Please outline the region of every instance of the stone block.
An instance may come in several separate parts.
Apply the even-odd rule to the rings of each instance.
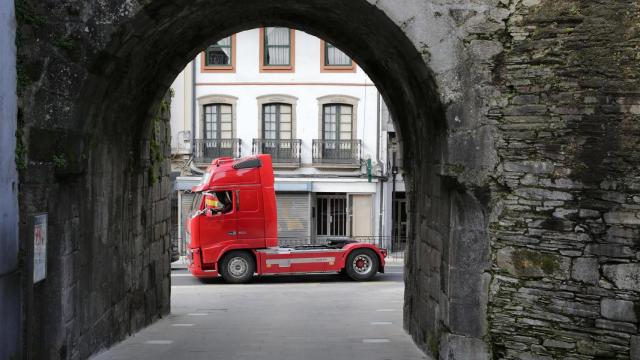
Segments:
[[[637,325],[624,322],[620,322],[612,321],[604,319],[597,319],[595,323],[595,327],[598,328],[615,331],[618,332],[622,332],[632,334],[636,334],[638,330]]]
[[[577,215],[578,211],[579,210],[573,209],[558,208],[553,212],[553,216],[555,217],[564,219],[576,217],[573,215]]]
[[[600,316],[598,305],[590,303],[585,303],[577,301],[570,301],[562,299],[551,299],[551,304],[547,305],[549,310],[563,314],[575,316],[584,317],[596,318]]]
[[[466,283],[469,289],[462,289],[452,290],[452,295],[449,301],[449,320],[448,327],[453,331],[458,334],[476,337],[481,337],[486,335],[487,329],[486,313],[488,290],[490,277],[487,273],[482,275],[469,277],[469,281],[463,281],[461,278],[456,281],[452,281],[452,284],[461,284],[457,286],[464,287]]]
[[[441,339],[439,348],[440,360],[490,360],[489,351],[486,343],[478,338],[469,337],[451,334],[446,334]]]
[[[640,263],[630,263],[626,264],[603,265],[603,269],[604,277],[615,284],[619,289],[639,291],[640,287]]]
[[[588,244],[585,249],[585,255],[593,255],[602,256],[610,258],[632,258],[636,256],[636,251],[627,246],[616,244]]]
[[[524,277],[551,277],[565,279],[569,277],[569,270],[571,261],[570,258],[550,253],[521,248],[505,247],[497,251],[497,263],[500,268],[515,276]]]
[[[554,169],[554,165],[550,162],[540,161],[533,161],[526,160],[518,162],[506,162],[502,165],[505,171],[516,172],[520,172],[528,174],[548,174],[552,173]]]
[[[558,200],[562,201],[573,200],[573,196],[569,193],[560,191],[556,191],[538,188],[520,188],[515,190],[515,194],[521,197],[530,199],[539,200]]]
[[[543,342],[543,346],[548,347],[564,349],[572,349],[576,347],[575,343],[572,343],[558,340],[550,339],[545,339]]]
[[[554,359],[550,356],[542,355],[526,352],[518,355],[517,359],[520,360],[552,360]]]
[[[579,217],[584,218],[598,218],[601,216],[599,211],[590,209],[580,209],[579,212]]]
[[[606,318],[612,320],[628,322],[632,322],[633,323],[638,321],[638,314],[636,314],[635,306],[634,302],[625,300],[621,300],[605,298],[601,300],[601,315]]]
[[[640,336],[631,336],[630,343],[630,356],[632,360],[640,359]]]
[[[576,351],[580,354],[592,356],[596,356],[605,359],[612,359],[615,357],[615,353],[609,348],[605,346],[601,343],[590,340],[579,340],[576,345]]]
[[[634,225],[640,225],[640,213],[636,211],[635,212],[631,211],[611,211],[613,212],[608,212],[604,214],[604,221],[608,224],[613,224]]]

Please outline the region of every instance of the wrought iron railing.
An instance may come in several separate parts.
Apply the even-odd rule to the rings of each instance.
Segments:
[[[231,157],[236,158],[241,156],[241,139],[195,139],[194,146],[194,159],[196,163],[210,163],[213,159],[221,157]]]
[[[313,161],[314,164],[335,164],[360,165],[362,147],[361,140],[335,140],[313,139],[312,143]]]
[[[301,139],[296,139],[274,140],[268,139],[253,139],[253,154],[270,154],[272,157],[273,164],[283,164],[300,166],[301,160]]]

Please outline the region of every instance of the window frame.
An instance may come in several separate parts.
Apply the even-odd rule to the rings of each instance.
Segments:
[[[206,103],[201,105],[202,117],[202,140],[229,140],[234,139],[234,109],[233,105],[225,102],[216,102],[214,103]],[[216,130],[217,138],[208,138],[206,134],[208,131],[206,114],[207,116],[207,111],[206,111],[208,107],[216,108],[215,114],[216,118],[214,122],[216,123]],[[223,130],[222,129],[222,114],[228,114],[221,111],[223,106],[229,107],[230,111],[230,120],[229,122],[231,126],[231,137],[227,138],[223,138],[222,135]]]
[[[256,98],[258,107],[257,130],[258,128],[257,138],[264,140],[263,136],[264,132],[263,126],[264,110],[264,105],[277,103],[291,106],[291,141],[298,139],[296,131],[297,131],[297,120],[296,111],[298,99],[293,96],[282,94],[272,94],[268,95],[263,95]]]
[[[232,129],[232,139],[237,133],[237,102],[238,98],[230,95],[225,95],[214,94],[210,95],[202,96],[197,99],[199,121],[196,124],[195,134],[197,139],[205,139],[204,129],[205,115],[204,106],[216,104],[227,105],[231,105]]]
[[[282,102],[269,102],[262,104],[262,132],[259,137],[264,140],[294,140],[293,131],[293,107],[291,104]],[[265,108],[269,106],[274,106],[276,111],[275,114],[275,133],[276,137],[273,139],[267,139],[266,134],[265,126],[266,114]],[[288,107],[290,112],[289,113],[289,121],[290,127],[288,131],[290,135],[289,139],[285,139],[281,138],[281,134],[283,130],[281,129],[282,121],[281,116],[283,107]]]
[[[355,73],[357,68],[354,60],[350,58],[351,62],[351,65],[330,65],[326,64],[327,52],[327,41],[320,39],[320,71],[323,73]],[[336,45],[329,44],[334,47]]]
[[[327,103],[322,105],[322,131],[320,134],[320,140],[333,140],[337,141],[346,140],[355,140],[353,128],[354,128],[353,108],[353,104],[343,103]],[[336,112],[333,114],[335,117],[335,123],[336,127],[335,134],[335,139],[327,139],[325,136],[327,132],[326,125],[327,125],[326,120],[326,109],[330,107],[335,107]],[[341,129],[342,121],[342,115],[348,115],[342,113],[342,107],[346,107],[350,108],[350,125],[351,129],[349,132],[349,139],[343,139],[340,135],[344,133]]]
[[[358,140],[358,134],[357,130],[358,120],[358,109],[359,99],[355,97],[347,95],[328,95],[317,98],[318,104],[318,139],[323,140],[324,138],[324,106],[333,104],[346,105],[352,106],[352,140]]]
[[[265,44],[265,34],[266,36],[265,28],[260,28],[259,35],[260,39],[259,44],[259,56],[260,72],[295,72],[295,29],[289,29],[289,65],[271,65],[265,64],[266,47]]]
[[[203,73],[232,73],[236,71],[236,47],[236,34],[231,35],[231,65],[206,65],[206,49],[201,53],[200,64],[200,71]]]

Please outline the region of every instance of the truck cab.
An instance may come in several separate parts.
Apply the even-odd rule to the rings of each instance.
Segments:
[[[214,159],[199,184],[191,190],[196,194],[187,227],[189,270],[195,277],[204,278],[222,276],[227,282],[238,283],[249,281],[254,275],[319,272],[344,272],[355,280],[366,280],[372,278],[378,271],[383,272],[386,251],[369,244],[343,240],[331,242],[325,245],[311,245],[288,248],[278,248],[277,227],[277,209],[271,155],[262,154],[238,159],[226,158]]]

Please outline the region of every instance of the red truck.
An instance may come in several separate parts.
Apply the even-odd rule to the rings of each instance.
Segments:
[[[369,280],[379,272],[384,272],[386,250],[370,244],[347,240],[333,240],[324,245],[307,245],[288,248],[278,246],[276,200],[271,156],[262,154],[238,159],[218,158],[212,162],[199,184],[191,190],[196,194],[187,228],[189,271],[197,278],[208,278],[222,276],[228,283],[243,283],[249,281],[254,275],[314,273],[344,273],[356,281]]]

